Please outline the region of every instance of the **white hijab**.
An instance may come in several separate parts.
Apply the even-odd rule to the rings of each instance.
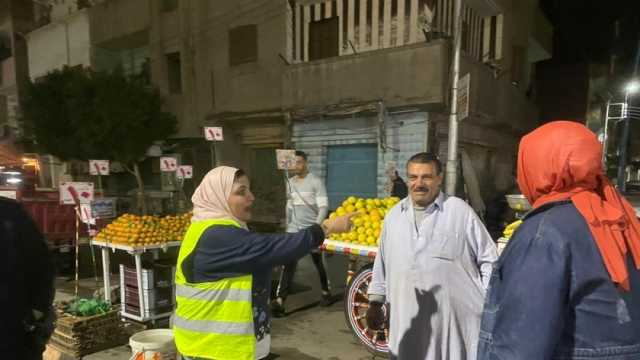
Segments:
[[[219,166],[209,171],[195,191],[192,197],[192,202],[194,206],[192,220],[192,222],[197,221],[217,219],[226,219],[235,221],[240,224],[243,228],[247,228],[246,223],[236,218],[232,213],[228,203],[228,200],[231,194],[235,176],[238,169],[226,166]]]

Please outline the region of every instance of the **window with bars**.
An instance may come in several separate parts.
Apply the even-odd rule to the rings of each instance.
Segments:
[[[313,2],[289,0],[291,25],[291,54],[294,61],[307,61],[332,56],[346,55],[380,49],[400,46],[443,38],[450,38],[453,32],[453,0],[330,0]],[[478,60],[482,60],[483,20],[471,7],[463,6],[464,43],[463,48],[468,55]],[[338,55],[334,52],[336,40],[338,44]]]
[[[317,60],[327,58],[339,56],[338,31],[338,20],[337,16],[332,18],[311,22],[309,30],[309,61]]]
[[[503,39],[503,15],[499,13],[499,15],[488,17],[483,20],[484,25],[483,28],[483,62],[494,62],[502,59],[503,53],[502,45]]]

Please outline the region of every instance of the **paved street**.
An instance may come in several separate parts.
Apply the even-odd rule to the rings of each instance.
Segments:
[[[295,281],[294,292],[287,303],[288,316],[281,319],[274,319],[272,333],[272,359],[287,360],[364,360],[373,358],[355,339],[347,327],[344,320],[342,296],[346,271],[346,257],[339,255],[335,255],[327,258],[330,280],[337,300],[332,306],[325,308],[317,306],[320,294],[318,277],[309,257],[304,258],[299,265]],[[105,360],[128,359],[131,355],[130,350],[126,345],[84,357],[85,360]],[[58,293],[58,299],[68,299],[73,293],[73,282],[67,282],[59,281],[58,288],[64,287]],[[94,279],[84,279],[82,283],[81,295],[90,295],[95,283]]]

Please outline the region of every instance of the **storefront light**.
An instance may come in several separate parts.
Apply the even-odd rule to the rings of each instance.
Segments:
[[[630,81],[626,86],[625,90],[627,94],[633,94],[639,91],[640,89],[640,82],[636,81]]]

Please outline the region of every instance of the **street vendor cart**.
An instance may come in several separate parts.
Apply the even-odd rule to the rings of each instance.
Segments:
[[[373,277],[373,262],[378,252],[379,237],[385,215],[401,200],[395,197],[362,199],[349,195],[330,217],[343,215],[347,213],[359,213],[352,220],[354,225],[350,233],[334,234],[322,244],[321,249],[326,252],[347,255],[349,259],[344,305],[345,320],[355,337],[364,345],[367,350],[376,355],[383,356],[388,355],[388,330],[386,326],[380,330],[369,329],[367,325],[366,314],[369,307],[368,289]],[[384,304],[383,309],[388,314],[388,305]]]
[[[344,311],[346,323],[357,339],[365,346],[367,350],[376,355],[385,356],[388,352],[388,329],[376,330],[368,329],[366,321],[366,312],[369,306],[368,293],[368,288],[372,279],[373,271],[373,263],[378,251],[378,247],[344,242],[336,240],[326,240],[320,248],[325,252],[345,255],[349,257],[349,264],[347,278],[346,280],[347,284],[344,301]]]
[[[122,305],[120,313],[122,317],[141,322],[154,322],[158,320],[169,318],[173,312],[173,303],[169,302],[165,307],[167,311],[155,311],[158,301],[154,295],[156,289],[153,286],[158,282],[153,280],[153,272],[143,269],[142,262],[142,254],[149,252],[156,259],[160,256],[160,251],[164,252],[173,247],[180,247],[181,241],[168,242],[161,244],[147,245],[138,247],[134,246],[98,241],[94,239],[91,243],[94,246],[101,248],[105,297],[106,301],[111,302],[110,265],[110,252],[123,251],[135,258],[135,287],[123,286],[125,282],[124,278],[126,270],[121,265],[121,297]],[[173,297],[173,283],[171,282],[166,285]],[[137,304],[132,304],[126,300],[132,297],[137,300]],[[130,289],[131,297],[126,291]]]
[[[119,267],[120,282],[121,316],[136,321],[154,323],[159,320],[167,320],[173,312],[175,303],[175,293],[174,286],[176,250],[180,245],[191,219],[191,213],[185,213],[180,215],[169,215],[164,217],[152,216],[140,216],[129,214],[122,215],[99,232],[91,242],[92,246],[100,247],[102,254],[102,258],[105,300],[111,302],[112,298],[110,279],[110,258],[111,252],[121,251],[133,256],[135,267],[130,267],[121,263]],[[165,261],[160,260],[162,253],[171,252]],[[148,253],[150,262],[145,265],[142,257]]]

